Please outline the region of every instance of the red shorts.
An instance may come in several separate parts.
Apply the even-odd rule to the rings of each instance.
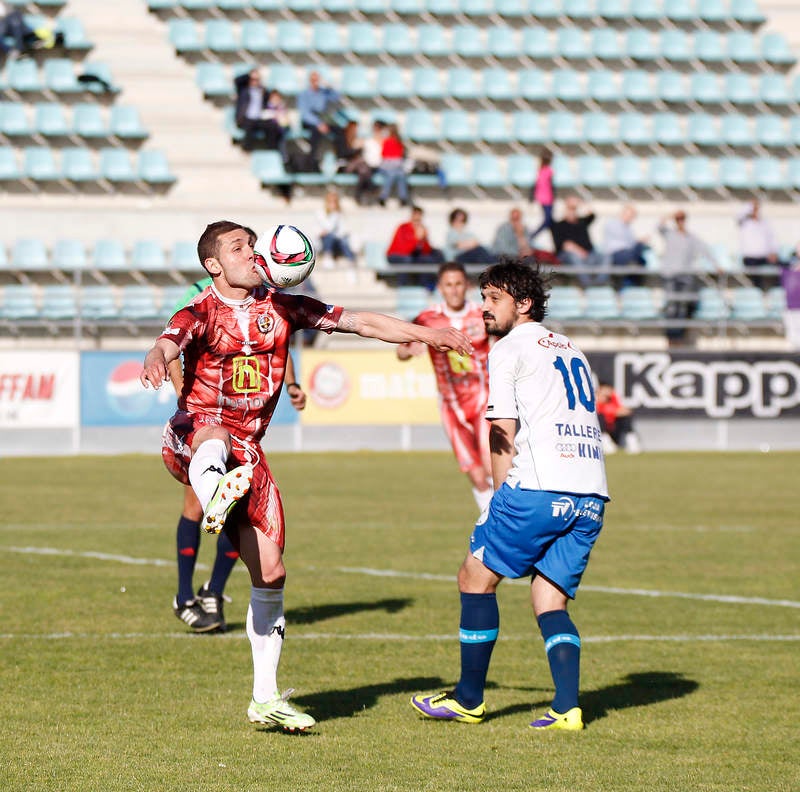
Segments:
[[[461,471],[466,472],[473,468],[482,466],[490,470],[489,435],[489,421],[485,419],[486,402],[482,400],[480,404],[465,405],[467,409],[460,405],[453,405],[443,402],[441,406],[441,416],[444,429],[449,439]]]
[[[244,464],[253,465],[253,476],[249,492],[237,506],[232,514],[258,529],[283,550],[285,542],[285,524],[283,506],[278,488],[272,476],[261,446],[255,443],[244,441],[231,434],[232,451],[227,463],[228,469]],[[176,479],[185,484],[189,484],[188,469],[191,458],[191,447],[195,430],[205,425],[218,423],[179,410],[166,425],[162,437],[162,458],[167,469]]]

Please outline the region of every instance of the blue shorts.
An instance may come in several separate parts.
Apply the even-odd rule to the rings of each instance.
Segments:
[[[592,548],[602,527],[605,503],[600,497],[515,488],[505,484],[493,496],[489,509],[482,514],[470,539],[470,553],[491,570],[505,577],[517,578],[539,573],[553,583],[569,597],[574,598]]]

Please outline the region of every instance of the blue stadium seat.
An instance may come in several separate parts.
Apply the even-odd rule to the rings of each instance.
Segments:
[[[698,16],[692,0],[663,0],[663,15],[668,19],[675,22],[690,22],[698,18]]]
[[[591,36],[591,49],[593,56],[601,60],[612,61],[620,60],[625,54],[623,45],[621,45],[619,35],[615,29],[608,27],[599,27],[592,31]]]
[[[52,320],[69,320],[78,317],[78,305],[75,287],[66,284],[44,286],[41,295],[41,306],[40,313],[44,318]]]
[[[56,269],[71,272],[85,269],[88,262],[86,250],[83,242],[78,239],[72,238],[62,238],[56,240],[53,246],[52,253],[52,266]]]
[[[787,309],[786,294],[784,288],[780,286],[776,286],[767,290],[765,297],[766,309],[768,318],[773,319],[783,319],[785,313]]]
[[[573,146],[583,142],[583,134],[577,122],[577,118],[571,113],[564,111],[556,111],[549,114],[547,127],[549,137],[556,143],[563,146]]]
[[[714,168],[710,159],[704,156],[689,156],[684,161],[684,168],[687,185],[694,190],[715,190],[720,186]]]
[[[622,93],[620,83],[615,73],[611,71],[599,69],[590,71],[587,83],[587,89],[588,97],[596,102],[605,103],[614,103],[619,102],[622,98]]]
[[[684,75],[673,71],[663,71],[658,74],[656,91],[659,98],[666,102],[676,104],[686,104],[691,96]]]
[[[621,187],[625,189],[643,189],[647,183],[644,173],[642,162],[639,158],[628,155],[616,156],[613,161],[613,170],[615,182]]]
[[[789,135],[792,145],[796,147],[800,147],[800,116],[792,116],[789,123]]]
[[[474,72],[469,69],[457,67],[449,70],[447,84],[447,92],[450,97],[463,101],[475,100],[481,97],[481,88]]]
[[[700,146],[719,146],[722,142],[722,138],[715,118],[709,114],[703,113],[696,113],[689,116],[687,128],[687,138],[690,142]]]
[[[482,32],[479,28],[468,25],[457,25],[453,30],[453,49],[455,53],[464,58],[479,58],[485,55],[486,51],[486,45],[483,38]]]
[[[61,174],[53,150],[47,147],[32,146],[25,148],[24,155],[24,172],[27,177],[38,183],[45,183],[59,180]]]
[[[620,314],[620,308],[618,303],[617,296],[613,288],[609,286],[594,286],[586,288],[584,292],[585,302],[585,307],[584,314],[585,318],[599,321],[612,320],[618,318]]]
[[[309,51],[309,43],[306,36],[306,26],[301,22],[297,20],[282,20],[277,23],[275,31],[275,46],[280,51],[291,54],[303,54]]]
[[[89,139],[96,139],[108,137],[109,129],[99,105],[92,103],[80,103],[73,107],[72,127],[74,132],[81,137]]]
[[[589,40],[581,29],[568,27],[564,27],[557,30],[556,43],[556,50],[560,56],[569,61],[587,60],[592,55],[591,48]]]
[[[563,6],[563,12],[565,16],[572,20],[583,22],[594,19],[595,15],[594,0],[562,0]]]
[[[537,27],[526,27],[522,36],[522,50],[525,55],[534,60],[550,60],[556,55],[556,48],[549,32],[545,28]]]
[[[578,158],[578,177],[581,183],[591,189],[604,189],[610,187],[612,182],[609,172],[607,159],[600,155],[584,155]]]
[[[642,286],[624,288],[620,294],[620,317],[626,320],[636,322],[658,319],[660,314],[660,307],[655,294],[651,288]]]
[[[433,67],[417,67],[412,70],[411,76],[412,78],[412,93],[421,99],[426,100],[441,100],[446,96],[446,92],[440,70]]]
[[[551,290],[547,304],[547,316],[554,321],[568,321],[584,318],[582,291],[577,286],[554,286]]]
[[[183,241],[176,241],[173,245],[170,253],[169,262],[172,268],[179,271],[197,271],[199,266],[197,248],[195,242]]]
[[[355,8],[366,15],[385,15],[389,8],[389,0],[355,0]]]
[[[426,4],[428,12],[435,16],[451,16],[460,12],[459,4],[458,0],[427,0]]]
[[[85,61],[82,65],[82,71],[80,76],[84,79],[84,82],[79,82],[83,89],[91,93],[103,96],[119,93],[119,88],[115,83],[108,63],[95,61],[91,63]]]
[[[139,151],[137,172],[138,178],[150,185],[169,185],[177,181],[175,176],[171,171],[165,153],[160,150],[150,150]]]
[[[655,94],[651,85],[649,74],[646,71],[635,69],[626,71],[623,73],[622,88],[622,94],[625,99],[635,103],[641,103],[652,102],[655,98]],[[670,72],[661,72],[660,77],[661,78]]]
[[[723,117],[721,123],[721,135],[723,143],[730,146],[737,147],[752,147],[755,143],[755,137],[753,133],[749,119],[745,116],[741,115],[728,114]]]
[[[553,96],[552,91],[550,74],[541,69],[524,69],[519,74],[519,93],[521,97],[529,102],[541,102],[546,101]]]
[[[758,5],[757,0],[731,0],[730,5],[730,13],[732,18],[741,24],[756,26],[763,24],[766,20]]]
[[[36,62],[32,59],[25,58],[13,61],[7,64],[6,69],[6,82],[9,88],[21,93],[36,92],[42,91],[44,87],[44,83],[40,75]]]
[[[511,73],[502,67],[490,67],[483,70],[481,74],[484,95],[494,102],[500,102],[513,101],[517,96],[517,92],[515,86],[513,85]]]
[[[410,87],[407,81],[407,71],[399,66],[394,65],[392,66],[381,66],[377,68],[376,83],[376,90],[378,95],[391,99],[395,99],[408,98],[411,94]]]
[[[130,258],[130,266],[133,271],[154,271],[158,272],[166,270],[166,257],[164,251],[159,242],[151,239],[140,239],[135,242],[132,248]]]
[[[507,122],[507,115],[499,111],[479,111],[477,118],[477,135],[479,139],[491,144],[506,144],[510,142],[512,138]]]
[[[228,97],[232,96],[233,90],[232,82],[227,73],[223,65],[219,63],[202,62],[197,64],[196,69],[196,83],[205,97]]]
[[[392,9],[396,14],[401,15],[417,16],[423,14],[426,9],[426,5],[425,0],[391,0],[390,4]]]
[[[413,56],[417,52],[417,47],[412,30],[408,25],[400,23],[394,23],[383,26],[383,50],[394,58],[405,58]]]
[[[72,147],[62,150],[62,157],[61,170],[64,178],[73,183],[84,183],[97,181],[100,177],[99,170],[89,149],[81,147]]]
[[[724,37],[716,31],[712,30],[698,31],[694,37],[694,56],[705,63],[722,63],[727,57]]]
[[[558,189],[573,189],[578,186],[580,182],[578,176],[575,160],[562,154],[556,154],[553,159],[554,181],[554,186]]]
[[[717,75],[709,72],[696,72],[690,76],[690,93],[692,99],[701,104],[719,104],[725,102],[725,95]]]
[[[134,106],[130,105],[115,105],[111,108],[110,119],[110,129],[111,133],[118,138],[125,140],[139,141],[145,139],[150,135],[144,127],[141,121],[138,109]]]
[[[630,0],[630,13],[637,21],[644,22],[649,22],[660,21],[663,16],[662,4],[660,0]]]
[[[436,120],[432,112],[426,109],[415,109],[407,112],[405,118],[403,126],[405,136],[412,141],[422,143],[429,143],[438,142],[441,138]]]
[[[182,19],[174,18],[169,20],[168,25],[168,36],[170,42],[178,54],[200,53],[203,47],[196,24],[191,19]]]
[[[757,47],[755,37],[748,31],[734,31],[727,34],[727,54],[729,59],[735,63],[740,64],[752,64],[756,63],[761,59]]]
[[[383,49],[383,45],[377,33],[377,29],[374,25],[364,22],[358,22],[349,24],[347,34],[348,47],[355,55],[363,57],[379,55]]]
[[[214,53],[230,53],[237,52],[239,48],[239,41],[237,33],[231,21],[227,19],[210,19],[205,23],[204,47]]]
[[[678,63],[685,63],[691,59],[692,53],[690,41],[688,36],[683,30],[675,29],[662,31],[659,37],[658,48],[660,55],[668,61]]]
[[[615,144],[619,138],[612,120],[612,116],[606,113],[600,112],[592,112],[583,114],[582,126],[584,139],[594,146],[609,146]]]
[[[685,183],[680,173],[676,162],[673,158],[666,156],[656,156],[650,159],[649,164],[648,173],[650,182],[657,188],[661,190],[676,190],[683,187]]]
[[[711,322],[724,320],[728,318],[729,314],[729,309],[722,292],[718,288],[704,287],[698,291],[698,303],[694,318],[701,321]]]
[[[529,12],[535,17],[540,20],[558,20],[563,13],[561,0],[529,0]]]
[[[40,238],[19,238],[13,242],[11,250],[10,264],[13,269],[24,271],[51,270],[50,261],[45,243]]]
[[[100,169],[102,177],[113,184],[121,185],[134,182],[136,179],[136,174],[132,164],[128,151],[120,148],[112,148],[108,147],[102,149],[100,153]]]
[[[528,13],[528,4],[527,0],[495,0],[494,7],[497,14],[502,18],[512,18],[525,17]]]
[[[37,132],[46,137],[61,137],[69,135],[71,131],[71,126],[67,119],[64,105],[57,103],[38,103],[35,108],[34,125]]]
[[[538,165],[537,161],[533,156],[526,154],[516,154],[508,157],[507,161],[509,182],[514,186],[529,191],[535,182],[538,170]]]
[[[546,143],[549,139],[541,122],[541,118],[538,113],[531,111],[520,111],[513,114],[512,121],[513,130],[512,135],[514,139],[525,145],[537,145]]]
[[[370,70],[362,65],[347,65],[342,68],[340,85],[342,93],[346,96],[357,99],[360,98],[373,98],[376,94],[375,87],[372,81]]]
[[[245,12],[250,6],[250,0],[215,0],[215,4],[217,8],[226,13],[226,15],[232,12]]]
[[[778,32],[770,32],[763,35],[761,39],[761,46],[760,51],[762,59],[768,63],[775,66],[789,66],[795,63],[796,59],[786,39],[782,33]]]
[[[448,152],[442,155],[440,166],[446,186],[470,186],[473,182],[471,175],[470,165],[464,156],[457,153]]]
[[[487,48],[488,54],[500,59],[518,58],[522,54],[522,50],[520,41],[513,31],[503,27],[493,27],[488,29],[487,40]]]
[[[685,142],[686,138],[679,116],[674,113],[668,112],[658,113],[653,116],[653,136],[656,142],[663,146],[682,146]]]
[[[763,73],[758,79],[758,96],[761,101],[769,105],[778,106],[784,106],[790,104],[792,100],[791,94],[786,79],[783,74],[773,73]]]
[[[473,115],[463,110],[446,110],[441,113],[442,134],[442,138],[452,143],[474,143],[477,139],[477,134],[474,125],[474,119]]]
[[[3,297],[0,306],[0,318],[11,320],[26,320],[38,318],[39,313],[38,303],[35,286],[26,284],[11,284],[3,287]]]
[[[739,72],[730,72],[724,75],[724,93],[727,100],[733,104],[742,105],[751,105],[756,102],[757,96],[752,79],[748,74]]]
[[[79,93],[83,91],[83,86],[77,80],[72,62],[67,59],[53,58],[45,61],[43,74],[45,86],[50,90],[56,93],[63,94],[68,94]]]
[[[15,102],[0,102],[0,133],[7,137],[28,137],[32,135],[34,130],[33,126],[30,121],[24,104]]]
[[[711,24],[726,22],[730,19],[730,13],[728,7],[727,0],[698,0],[697,5],[697,13],[700,19],[705,22]]]
[[[263,13],[268,13],[282,10],[285,6],[284,0],[251,0],[251,4],[254,10]]]
[[[494,5],[493,0],[460,0],[459,5],[460,10],[465,16],[472,17],[483,17],[488,16],[494,13]]]
[[[121,292],[120,317],[135,321],[139,320],[156,319],[160,317],[160,305],[157,292],[153,286],[136,284],[123,286]]]
[[[583,103],[587,97],[586,88],[582,73],[572,69],[558,69],[552,73],[552,88],[555,97],[561,101],[568,102]]]
[[[619,115],[619,138],[628,145],[633,146],[646,146],[654,142],[654,136],[652,128],[652,121],[649,115],[636,112],[628,112]]]
[[[472,174],[475,184],[481,187],[489,189],[498,189],[504,187],[507,183],[506,159],[490,154],[477,154],[472,159]]]
[[[251,169],[253,173],[259,180],[262,184],[273,185],[282,185],[291,183],[292,179],[290,175],[286,173],[283,160],[279,152],[271,150],[253,152],[251,159]]]
[[[755,287],[741,287],[731,290],[731,304],[730,319],[748,322],[765,320],[768,316],[763,291]]]
[[[180,0],[180,3],[183,8],[190,12],[206,12],[211,10],[216,4],[216,0]]]
[[[84,320],[91,321],[112,320],[117,318],[119,314],[113,286],[104,284],[83,286],[80,293],[80,315]]]
[[[426,24],[417,27],[417,47],[420,52],[427,57],[432,58],[438,58],[445,57],[451,54],[452,48],[448,34],[443,26],[436,24]]]
[[[124,247],[118,239],[98,239],[95,243],[92,254],[92,264],[95,269],[102,272],[109,271],[128,271],[128,266]]]
[[[770,148],[782,148],[790,145],[790,139],[787,126],[782,117],[775,115],[759,115],[756,120],[755,130],[757,142],[763,146]]]
[[[630,58],[636,61],[652,61],[655,57],[657,53],[657,42],[654,41],[651,32],[644,28],[633,28],[625,34],[625,54]]]
[[[791,188],[791,184],[784,170],[782,161],[776,158],[770,157],[759,157],[752,161],[752,174],[751,178],[759,188],[766,190],[781,191]]]
[[[629,10],[629,3],[625,0],[597,0],[596,5],[596,12],[598,17],[616,22],[620,22],[629,18],[631,14]]]
[[[729,157],[724,157],[719,160],[719,178],[722,185],[727,188],[738,190],[745,190],[751,188],[751,183],[746,160],[740,157],[734,156]]]
[[[290,97],[296,96],[301,89],[300,83],[298,79],[296,68],[292,64],[284,63],[277,63],[271,65],[269,72],[269,79],[267,84],[272,88],[276,89],[285,96]]]
[[[248,52],[259,54],[266,54],[272,52],[275,48],[275,42],[270,27],[264,20],[258,19],[249,19],[241,21],[240,32],[241,47]]]

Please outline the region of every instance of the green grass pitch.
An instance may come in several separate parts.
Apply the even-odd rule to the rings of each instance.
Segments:
[[[182,493],[155,456],[0,459],[0,615],[0,788],[4,790],[268,790],[471,790],[780,792],[800,789],[798,670],[800,666],[800,517],[799,454],[652,454],[611,457],[608,466],[613,499],[572,613],[584,640],[581,687],[585,732],[533,734],[526,726],[552,699],[551,679],[523,583],[508,581],[500,588],[501,627],[485,694],[490,717],[479,726],[419,720],[407,702],[413,693],[452,685],[458,676],[458,597],[454,579],[476,511],[467,484],[449,453],[354,454],[275,454],[270,460],[284,496],[288,522],[287,636],[279,676],[280,686],[297,688],[293,699],[320,721],[314,731],[296,736],[253,726],[244,719],[251,688],[250,648],[243,627],[250,586],[241,564],[231,578],[226,616],[232,628],[226,635],[190,635],[173,615],[175,529]],[[211,565],[214,538],[203,537],[199,564]]]

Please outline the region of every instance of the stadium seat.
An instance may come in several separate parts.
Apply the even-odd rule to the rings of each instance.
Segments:
[[[728,59],[738,64],[755,64],[760,60],[760,56],[755,41],[753,34],[748,31],[734,31],[727,34],[727,51]]]
[[[654,139],[659,145],[672,147],[680,146],[685,143],[686,137],[679,116],[674,113],[664,112],[653,115],[653,135]]]
[[[34,286],[26,284],[11,284],[3,287],[3,296],[0,305],[0,318],[17,321],[34,319],[38,317],[39,313],[36,291]]]
[[[664,101],[669,103],[682,105],[688,102],[690,95],[684,75],[673,71],[662,71],[657,78],[657,86],[656,91],[659,98]]]
[[[71,147],[62,150],[62,157],[61,170],[64,178],[73,183],[83,183],[96,182],[100,177],[99,170],[89,149],[80,147]]]
[[[637,21],[644,22],[649,22],[660,21],[663,16],[662,3],[658,0],[631,0],[629,5],[630,13]]]
[[[442,134],[443,139],[453,143],[474,143],[477,139],[477,134],[473,122],[474,120],[473,115],[463,110],[446,110],[441,114]]]
[[[266,54],[272,52],[275,48],[275,42],[270,28],[264,20],[258,19],[248,19],[241,22],[240,31],[240,35],[241,47],[248,52],[256,54]]]
[[[765,320],[768,316],[764,298],[764,293],[761,289],[753,287],[742,287],[731,290],[731,302],[730,319],[748,322]]]
[[[796,158],[792,158],[789,162],[787,168],[787,182],[795,191],[800,190],[800,159]]]
[[[751,178],[757,187],[765,190],[782,191],[791,188],[791,184],[786,174],[784,173],[783,164],[779,159],[771,157],[759,157],[751,162],[752,170],[752,174]]]
[[[45,61],[43,73],[45,86],[50,90],[56,93],[63,94],[79,93],[83,91],[83,86],[77,80],[72,62],[67,59],[53,58]]]
[[[481,187],[488,189],[498,189],[504,187],[508,182],[506,169],[507,164],[505,159],[491,154],[477,154],[472,159],[472,175],[474,183]]]
[[[169,264],[171,268],[181,271],[198,271],[199,264],[196,243],[185,241],[176,241],[171,248],[169,259]]]
[[[16,102],[0,102],[0,134],[9,137],[28,137],[32,135],[34,130],[29,118],[24,104]]]
[[[698,0],[696,9],[698,17],[704,22],[711,24],[726,22],[730,19],[730,14],[726,0]]]
[[[544,28],[536,26],[537,27],[526,27],[522,36],[522,52],[528,57],[536,61],[544,60],[549,61],[556,55],[556,48],[549,31]]]
[[[651,144],[654,140],[651,118],[647,114],[631,112],[620,114],[618,121],[619,125],[619,138],[628,145],[633,146],[646,146]]]
[[[579,319],[583,318],[583,302],[581,290],[575,286],[554,286],[551,290],[547,304],[547,316],[554,321],[566,321]]]
[[[87,139],[96,139],[108,137],[109,129],[99,105],[87,103],[80,103],[73,107],[72,127],[75,134]]]
[[[421,15],[426,9],[426,5],[425,0],[390,0],[391,9],[397,14],[401,16],[405,15],[414,16]],[[326,8],[330,13],[332,9]],[[323,6],[325,9],[325,4],[323,1]]]
[[[384,26],[383,31],[383,47],[384,51],[395,59],[412,57],[416,52],[417,47],[412,30],[408,25],[400,23],[393,23]]]
[[[455,99],[463,101],[475,100],[481,97],[481,89],[477,80],[474,72],[469,69],[457,67],[449,70],[447,84],[447,91],[448,95]]]
[[[177,180],[175,176],[171,171],[165,153],[160,150],[142,150],[138,156],[138,161],[137,174],[139,179],[151,185],[168,185],[173,183]]]
[[[620,83],[615,73],[607,70],[598,69],[590,71],[587,82],[587,92],[590,99],[600,103],[614,103],[619,102],[622,98],[622,93]]]
[[[107,147],[100,150],[100,170],[102,177],[113,184],[121,185],[134,182],[136,179],[136,174],[131,161],[128,151],[120,148],[111,148]]]
[[[767,317],[771,319],[783,319],[787,309],[787,305],[785,289],[780,286],[776,286],[767,290],[765,297],[765,304]]]
[[[149,134],[142,124],[138,110],[135,106],[127,105],[115,105],[111,108],[110,119],[110,133],[119,138],[125,140],[138,141],[146,139]]]
[[[130,258],[130,266],[133,271],[154,271],[158,272],[166,270],[166,257],[164,251],[159,242],[149,239],[142,239],[135,242],[132,248]]]
[[[293,97],[297,95],[301,89],[300,83],[298,79],[297,71],[294,65],[286,63],[275,63],[270,66],[268,86],[277,89],[280,93],[287,97]]]
[[[612,182],[609,173],[607,159],[599,155],[584,155],[578,158],[578,177],[581,183],[591,189],[602,189],[610,187]]]
[[[375,26],[369,23],[363,22],[349,24],[347,33],[348,49],[358,56],[363,57],[377,56],[382,52],[383,46],[380,40]]]
[[[748,173],[747,162],[742,157],[724,157],[719,160],[719,175],[720,183],[726,188],[738,190],[746,190],[751,188],[751,181]]]
[[[677,190],[683,187],[685,183],[680,173],[676,162],[673,158],[666,156],[656,156],[650,159],[648,171],[650,182],[656,187],[661,190]]]
[[[282,20],[277,23],[275,31],[275,46],[279,51],[290,54],[303,54],[309,51],[310,47],[306,35],[306,26],[301,22],[297,20]]]
[[[355,6],[357,10],[366,15],[384,15],[389,9],[389,0],[355,0]]]
[[[529,12],[535,17],[540,20],[558,20],[562,14],[562,3],[558,0],[529,0]]]
[[[554,96],[558,99],[564,102],[581,103],[585,101],[587,96],[583,73],[572,69],[558,69],[552,73],[552,85]]]
[[[635,61],[652,61],[656,53],[656,42],[654,42],[651,32],[644,28],[633,28],[626,33],[625,38],[625,54]]]
[[[674,22],[682,22],[680,23],[690,22],[698,18],[692,0],[664,0],[663,5],[663,15],[668,19]]]
[[[484,95],[491,100],[495,102],[502,102],[513,101],[517,96],[517,91],[512,82],[512,77],[510,72],[501,67],[491,67],[482,70],[481,77]]]
[[[127,259],[123,245],[118,239],[98,239],[95,243],[92,254],[92,266],[97,270],[102,272],[107,271],[128,271]]]
[[[717,75],[709,72],[696,72],[690,76],[690,90],[691,98],[698,103],[704,105],[719,104],[725,102],[725,95]]]
[[[426,0],[427,11],[434,16],[451,16],[459,13],[459,4],[458,0]]]
[[[538,170],[538,164],[536,160],[533,156],[525,154],[516,154],[508,157],[507,162],[509,182],[516,187],[528,191],[532,187],[535,182]]]
[[[11,250],[10,264],[12,268],[21,271],[50,270],[50,263],[47,248],[42,240],[37,238],[19,238],[13,244]]]
[[[579,185],[579,182],[576,162],[571,158],[560,154],[556,154],[553,159],[554,181],[554,186],[558,189],[573,189]]]
[[[627,0],[597,0],[596,5],[596,14],[601,18],[615,22],[620,22],[629,18],[630,14]]]
[[[13,61],[7,64],[6,69],[6,82],[9,88],[20,93],[39,92],[43,90],[44,84],[41,78],[36,62],[32,59],[25,58]]]
[[[190,19],[182,19],[174,18],[169,20],[168,25],[168,34],[169,40],[177,53],[181,55],[201,52],[203,48],[198,29],[194,21]]]
[[[712,30],[704,30],[696,33],[694,37],[694,44],[693,53],[696,58],[703,62],[716,64],[724,62],[727,56],[724,39],[722,35],[716,31]]]
[[[594,146],[609,146],[615,144],[619,138],[612,120],[612,116],[607,113],[599,112],[592,112],[583,114],[582,126],[584,139]]]
[[[704,113],[696,113],[689,116],[687,128],[687,138],[690,142],[700,146],[719,146],[722,142],[722,138],[717,126],[716,119],[711,115]]]
[[[612,320],[618,318],[620,314],[620,310],[616,294],[613,288],[609,286],[596,286],[587,288],[584,292],[585,302],[584,316],[588,319],[601,321],[606,320]]]
[[[755,132],[756,139],[759,144],[768,148],[782,148],[790,145],[790,140],[787,127],[782,117],[775,115],[761,115],[756,118]]]
[[[170,318],[175,312],[179,308],[183,307],[186,299],[187,288],[185,284],[172,284],[160,286],[160,316],[166,319]]]
[[[30,146],[25,149],[24,154],[24,172],[27,177],[38,183],[43,183],[57,181],[60,177],[60,170],[56,162],[56,158],[52,149],[46,147]]]
[[[139,320],[154,319],[160,317],[160,306],[157,293],[154,287],[147,285],[137,285],[125,285],[121,291],[120,317],[135,321]]]
[[[483,39],[482,31],[478,28],[470,25],[456,25],[452,31],[453,39],[453,51],[462,58],[479,58],[485,55],[486,51],[486,45]]]
[[[74,286],[65,284],[43,286],[41,294],[41,306],[40,313],[44,318],[52,320],[69,320],[78,317],[78,303]]]
[[[684,161],[684,170],[687,185],[694,190],[716,190],[719,186],[719,182],[711,161],[708,157],[702,156],[689,156]]]
[[[239,49],[239,41],[238,36],[231,21],[227,19],[211,19],[206,22],[205,26],[204,45],[206,49],[214,53],[219,53],[224,54],[237,52]]]
[[[792,116],[789,123],[789,135],[792,145],[796,147],[800,147],[800,116]]]
[[[429,58],[440,58],[445,57],[451,54],[452,48],[449,37],[446,30],[443,26],[436,24],[426,24],[417,27],[417,47],[420,53]]]
[[[428,307],[431,297],[430,292],[423,286],[398,286],[396,289],[396,299],[395,312],[402,318],[408,321],[412,320]]]
[[[292,179],[285,169],[283,159],[278,151],[270,150],[265,151],[254,151],[251,158],[251,170],[256,177],[262,184],[271,185],[282,185],[291,183]]]
[[[258,12],[263,13],[268,13],[282,10],[285,6],[284,0],[250,0],[253,9]]]
[[[488,30],[487,39],[487,48],[488,54],[496,58],[503,59],[517,58],[522,54],[522,50],[519,39],[514,35],[512,31],[504,27],[493,27]]]
[[[80,296],[80,314],[82,319],[90,321],[112,320],[117,318],[119,314],[113,287],[109,285],[90,285],[81,287]]]
[[[583,134],[577,121],[577,117],[571,113],[563,111],[551,112],[548,118],[548,135],[557,144],[563,146],[573,146],[583,142]]]
[[[367,240],[364,244],[364,266],[368,269],[377,272],[384,272],[388,270],[389,266],[386,257],[385,246],[384,242],[376,240]]]
[[[468,17],[485,17],[494,13],[494,4],[493,0],[459,0],[459,8],[462,14]]]
[[[341,75],[341,90],[344,95],[355,99],[366,98],[373,98],[376,94],[376,90],[371,78],[371,74],[369,69],[362,65],[346,65],[342,68]]]
[[[643,70],[633,69],[624,72],[622,82],[622,96],[629,101],[636,103],[644,103],[651,102],[656,98],[652,88],[649,74]],[[663,78],[665,74],[669,74],[669,72],[661,72],[659,79]]]
[[[769,73],[763,73],[758,79],[758,98],[763,102],[769,105],[776,106],[784,106],[790,104],[792,100],[791,94],[786,79],[783,74]]]
[[[407,71],[399,66],[394,65],[390,66],[381,66],[377,68],[376,81],[376,91],[378,95],[390,99],[401,99],[408,98],[411,94],[410,88],[407,81]]]
[[[412,80],[412,94],[424,100],[440,100],[445,97],[446,93],[441,73],[438,68],[430,67],[417,67],[412,70],[411,76]]]
[[[85,246],[79,239],[69,238],[63,238],[55,241],[52,251],[52,266],[56,269],[73,272],[77,270],[82,270],[86,268],[88,261]]]
[[[498,111],[480,111],[477,116],[477,138],[491,144],[506,144],[510,142],[512,138],[507,122],[507,118],[506,114]]]
[[[646,185],[646,181],[642,162],[639,158],[628,155],[614,157],[613,163],[614,181],[621,187],[625,189],[643,189]]]
[[[513,114],[512,121],[512,138],[525,145],[539,145],[547,142],[548,137],[542,124],[538,113],[531,111],[521,111]]]
[[[524,69],[519,74],[519,93],[521,97],[529,102],[543,102],[548,100],[553,97],[551,86],[550,75],[543,70],[537,69]]]
[[[692,53],[689,37],[683,30],[675,29],[661,31],[658,42],[657,50],[663,58],[672,63],[685,63],[691,59]]]
[[[757,0],[731,0],[730,5],[730,14],[733,19],[741,24],[756,26],[763,24],[766,20],[766,18],[758,6]]]
[[[698,291],[698,303],[694,318],[700,321],[710,322],[726,320],[729,315],[729,309],[722,292],[718,288],[704,287]]]
[[[92,62],[94,63],[83,62],[81,76],[83,80],[79,82],[83,89],[91,93],[99,95],[115,94],[119,92],[119,88],[114,82],[110,67],[105,62]]]
[[[223,65],[219,63],[204,63],[197,63],[195,76],[196,82],[204,96],[209,98],[220,97],[231,97],[233,93],[233,85]]]
[[[557,30],[556,41],[556,50],[558,54],[569,62],[585,60],[591,57],[592,52],[589,40],[581,29],[569,27],[564,27]]]
[[[527,0],[494,0],[494,8],[497,14],[502,18],[512,18],[525,17],[528,13],[528,5]]]
[[[660,307],[653,291],[650,287],[637,286],[624,288],[620,294],[620,317],[626,320],[636,322],[658,319],[660,315]]]
[[[426,109],[415,109],[407,112],[405,118],[403,126],[405,136],[412,141],[420,143],[431,143],[438,142],[441,138],[436,119],[431,111]]]
[[[726,99],[733,104],[742,105],[750,105],[755,103],[757,96],[751,77],[745,73],[737,72],[730,72],[724,75],[724,91]]]
[[[749,119],[745,116],[741,115],[728,114],[723,117],[721,123],[721,132],[722,142],[728,146],[739,147],[752,147],[755,143],[755,137],[753,133]]]
[[[621,59],[624,55],[624,49],[620,42],[619,36],[616,30],[612,28],[600,27],[592,31],[591,36],[591,52],[594,57],[606,61],[616,61]]]
[[[69,135],[71,131],[71,126],[67,119],[64,105],[57,103],[38,103],[35,108],[34,124],[36,132],[47,137],[61,137]]]
[[[761,56],[768,64],[776,66],[789,66],[795,63],[796,59],[786,39],[782,33],[776,32],[770,32],[763,35],[761,39],[761,46],[760,50]]]
[[[565,16],[572,20],[579,21],[587,21],[595,18],[594,0],[562,0],[563,8],[563,12]]]
[[[440,166],[444,181],[446,187],[457,187],[470,186],[473,182],[468,162],[462,154],[448,152],[442,155]]]

